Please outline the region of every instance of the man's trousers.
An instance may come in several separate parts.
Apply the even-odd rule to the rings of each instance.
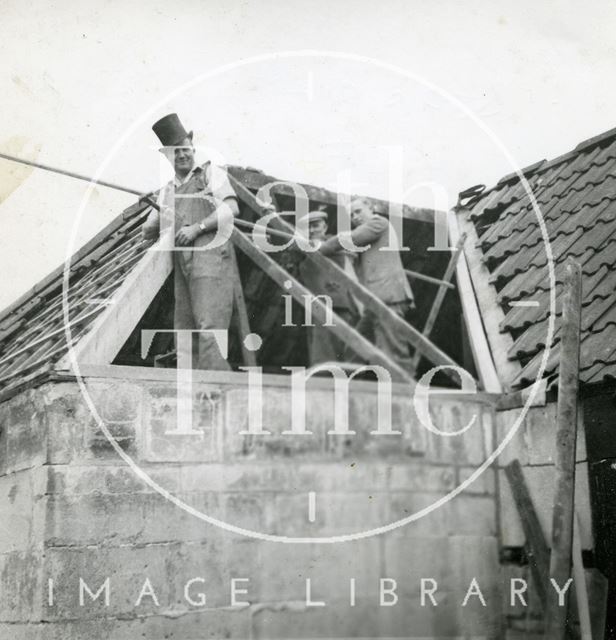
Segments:
[[[409,348],[408,341],[394,328],[388,324],[383,323],[370,309],[364,309],[364,313],[356,326],[357,331],[373,343],[379,349],[388,356],[395,362],[404,366],[408,364],[409,358]],[[387,303],[388,308],[403,319],[409,307],[409,302],[403,302],[399,303]]]
[[[312,366],[324,362],[351,361],[353,354],[349,352],[348,348],[344,341],[337,337],[333,332],[331,327],[320,325],[308,327],[308,345],[309,365]],[[353,326],[357,316],[348,309],[336,309],[335,307],[334,312],[349,325]]]
[[[215,277],[205,276],[194,278],[184,272],[176,260],[175,269],[175,298],[174,325],[175,329],[209,330],[228,330],[231,322],[234,297],[234,277],[225,274],[226,277]],[[178,350],[178,361],[189,356],[193,369],[220,370],[229,370],[230,366],[223,356],[213,335],[200,334],[192,340],[193,347],[190,353],[181,352],[181,346]]]

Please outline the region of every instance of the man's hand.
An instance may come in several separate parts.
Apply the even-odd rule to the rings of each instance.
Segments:
[[[344,249],[341,252],[344,256],[348,258],[353,262],[357,261],[359,258],[359,254],[356,252],[354,252]]]
[[[193,225],[187,225],[180,228],[176,234],[175,238],[175,242],[176,246],[187,246],[191,245],[200,234],[200,229],[198,223]]]
[[[149,242],[158,239],[159,235],[159,227],[152,225],[145,224],[142,228],[142,240],[145,242]]]
[[[160,229],[160,213],[154,208],[152,208],[148,215],[146,220],[142,227],[142,241],[147,242],[158,240]]]

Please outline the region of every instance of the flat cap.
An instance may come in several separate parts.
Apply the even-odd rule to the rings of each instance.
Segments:
[[[306,220],[307,222],[311,222],[319,220],[327,221],[328,217],[327,212],[322,210],[316,210],[309,212],[301,218],[302,221]]]

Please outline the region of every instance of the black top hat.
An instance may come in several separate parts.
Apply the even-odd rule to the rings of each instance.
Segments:
[[[158,120],[152,127],[153,131],[157,135],[163,146],[177,146],[187,137],[192,140],[193,132],[187,132],[176,113],[171,113]]]

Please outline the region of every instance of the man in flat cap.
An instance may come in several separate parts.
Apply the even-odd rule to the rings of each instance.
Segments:
[[[351,232],[344,232],[350,239],[351,245],[347,242],[341,244],[342,233],[325,241],[319,249],[324,255],[333,256],[344,250],[349,250],[349,246],[356,246],[357,256],[356,267],[360,283],[386,304],[395,313],[403,318],[408,310],[414,307],[413,294],[404,271],[399,252],[391,249],[392,242],[397,243],[397,238],[387,219],[376,212],[370,200],[366,198],[354,198],[351,203]],[[396,362],[406,363],[409,357],[408,344],[389,326],[381,322],[370,309],[365,309],[356,329]]]
[[[302,282],[311,292],[315,296],[328,296],[331,300],[333,312],[352,326],[356,323],[359,316],[357,306],[349,291],[321,269],[317,268],[307,257],[299,264],[299,275]],[[346,345],[326,326],[316,324],[308,329],[308,350],[310,366],[325,362],[346,360]],[[308,222],[309,238],[311,243],[320,245],[332,236],[327,234],[328,228],[328,216],[326,211],[322,209],[309,212],[305,217]],[[331,255],[331,259],[348,272],[352,268],[349,263],[350,259],[349,255],[344,252],[338,252]]]
[[[186,131],[176,114],[168,114],[151,127],[163,145],[162,152],[174,168],[175,178],[160,191],[159,200],[164,225],[166,215],[175,232],[174,273],[175,306],[174,313],[174,329],[211,330],[228,330],[232,316],[236,273],[234,263],[233,248],[228,241],[216,237],[218,230],[229,232],[234,218],[239,212],[236,196],[224,169],[207,162],[200,166],[195,164],[195,152],[192,141],[193,133]],[[221,355],[213,335],[199,334],[196,367],[202,369],[229,370],[229,364]],[[153,210],[143,227],[144,239],[151,240],[158,238],[161,226],[161,213]]]

